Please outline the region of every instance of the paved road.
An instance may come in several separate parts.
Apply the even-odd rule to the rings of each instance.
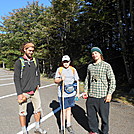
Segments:
[[[0,69],[0,112],[1,110],[0,117],[0,134],[21,134],[21,130],[18,118],[18,105],[16,99],[17,99],[13,82],[13,72]],[[59,105],[57,101],[57,90],[56,85],[54,85],[52,80],[46,79],[42,79],[41,81],[42,85],[40,89],[41,98],[43,111],[41,127],[47,130],[49,134],[58,134],[58,132],[59,116],[60,112],[58,111]],[[110,134],[133,134],[134,132],[134,107],[115,102],[111,102],[110,123]],[[88,130],[85,104],[85,100],[81,99],[77,102],[76,101],[76,105],[72,110],[72,118],[73,126],[75,130],[76,134],[87,134],[87,130]],[[31,103],[29,103],[28,108],[28,113],[29,113],[27,118],[28,124],[29,134],[34,134],[34,120],[32,112],[33,111]],[[56,112],[55,115],[52,111]]]

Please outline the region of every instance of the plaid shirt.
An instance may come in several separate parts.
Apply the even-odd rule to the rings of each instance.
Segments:
[[[88,95],[91,97],[100,98],[104,97],[108,94],[112,94],[115,91],[116,83],[114,74],[110,64],[104,61],[101,61],[101,62],[97,64],[93,63],[88,65],[87,72],[87,76],[85,80],[85,92],[88,92]]]

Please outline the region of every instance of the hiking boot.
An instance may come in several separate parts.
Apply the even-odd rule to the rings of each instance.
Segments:
[[[70,126],[66,128],[70,134],[75,134],[73,128],[72,130],[72,126]]]
[[[64,134],[64,130],[59,130],[59,134]]]
[[[34,133],[39,134],[47,134],[47,131],[45,130],[41,130],[43,129],[39,128],[35,130]]]

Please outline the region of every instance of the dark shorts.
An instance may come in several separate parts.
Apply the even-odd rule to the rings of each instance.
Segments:
[[[75,96],[71,96],[73,97],[65,97],[64,100],[64,109],[75,106]],[[62,106],[62,99],[63,98],[59,97],[58,98],[60,105],[61,108]]]

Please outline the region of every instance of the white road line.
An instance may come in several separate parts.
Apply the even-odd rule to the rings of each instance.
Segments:
[[[5,79],[0,79],[1,80],[9,80],[14,78],[3,78]]]
[[[14,94],[11,94],[3,96],[0,97],[0,100],[6,98],[16,95],[18,94],[16,93],[12,93]],[[52,84],[40,87],[40,89],[47,87],[49,87],[57,84],[54,83]],[[14,84],[14,83],[13,82],[13,84]]]
[[[9,83],[5,84],[0,84],[0,86],[5,86],[15,84],[13,83]]]
[[[39,89],[52,86],[54,85],[58,85],[54,83],[53,84],[47,85],[40,87],[39,88]]]
[[[13,83],[9,83],[5,84],[0,84],[0,86],[5,86],[15,84]],[[49,85],[48,85],[40,87],[41,88],[52,86],[57,84],[51,84]]]
[[[3,75],[1,76],[0,77],[9,77],[14,75]]]
[[[58,108],[48,114],[41,119],[41,124],[43,122],[52,116],[61,109],[59,106]],[[28,126],[27,130],[29,131],[33,128],[35,127],[35,122],[33,123],[32,124]],[[23,134],[23,132],[21,131],[16,134]],[[82,92],[80,95],[80,98],[83,94]]]
[[[6,98],[16,95],[18,94],[16,93],[12,93],[14,94],[11,94],[3,96],[0,97],[0,100]]]
[[[41,124],[43,122],[52,116],[61,109],[59,106],[58,108],[48,114],[41,119]],[[33,128],[35,127],[35,122],[33,123],[32,124],[28,126],[27,130],[29,131]],[[23,134],[23,132],[21,131],[16,134]]]
[[[41,124],[43,122],[52,116],[61,109],[60,108],[59,106],[58,108],[48,114],[41,119]],[[16,93],[12,93],[14,94],[11,94],[0,97],[0,101],[2,99],[16,95],[18,94]],[[32,124],[28,126],[27,130],[29,131],[33,128],[35,127],[35,122],[33,123]],[[54,83],[52,84],[40,87],[40,89],[47,87],[49,87],[57,84]],[[1,84],[0,86],[2,86],[14,84],[15,83],[10,83],[6,84]],[[20,132],[16,133],[19,134],[23,134],[21,130]],[[82,95],[83,94],[79,95],[82,96]]]

